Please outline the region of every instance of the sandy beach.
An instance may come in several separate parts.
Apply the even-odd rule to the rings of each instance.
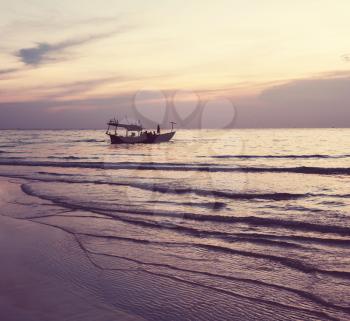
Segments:
[[[279,297],[281,286],[277,292],[272,288],[263,293],[258,281],[251,289],[250,281],[237,279],[237,274],[226,274],[226,281],[218,279],[214,274],[203,271],[199,266],[192,271],[182,268],[176,268],[176,274],[168,272],[167,257],[173,256],[178,262],[181,255],[168,252],[162,254],[162,248],[153,249],[152,241],[145,250],[143,242],[123,236],[124,223],[109,219],[97,213],[61,207],[51,201],[31,196],[23,192],[25,180],[10,178],[0,178],[1,215],[0,220],[0,251],[2,258],[0,269],[0,319],[8,321],[55,321],[70,320],[75,321],[188,320],[258,320],[263,314],[263,320],[283,320],[329,320],[332,312],[345,321],[347,308],[331,304],[327,308],[326,302],[298,291],[286,292],[286,298]],[[163,263],[144,263],[143,254],[151,261],[153,255],[161,255]],[[210,257],[203,258],[197,257],[190,260],[194,264],[210,261]],[[102,233],[114,233],[113,237],[93,235],[95,227]],[[286,299],[297,302],[297,308],[291,308],[289,304],[283,303]],[[125,246],[129,255],[119,256],[114,251],[122,251]],[[216,254],[216,260],[226,260],[226,254]],[[184,248],[180,258],[185,258],[187,249]],[[107,224],[104,228],[101,222],[107,220]],[[268,300],[277,300],[274,305]]]
[[[9,321],[70,320],[113,321],[117,320],[138,321],[144,320],[142,318],[119,310],[109,304],[98,292],[100,271],[92,266],[77,244],[72,236],[56,228],[41,225],[26,219],[8,217],[8,215],[20,211],[28,211],[22,215],[29,215],[32,206],[38,205],[32,200],[27,205],[9,204],[20,197],[21,192],[18,188],[18,182],[12,183],[5,179],[0,179],[1,202],[0,231],[0,252],[2,257],[0,267],[0,320]]]

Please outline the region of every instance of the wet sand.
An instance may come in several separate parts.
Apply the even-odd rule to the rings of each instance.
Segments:
[[[135,320],[170,321],[191,320],[195,321],[272,320],[347,320],[347,308],[333,305],[305,294],[280,287],[266,287],[265,283],[238,279],[237,269],[232,265],[224,270],[225,276],[220,278],[211,272],[201,271],[211,259],[210,268],[214,270],[219,268],[219,260],[235,263],[234,254],[218,253],[209,257],[207,251],[198,251],[199,256],[185,260],[193,266],[191,270],[184,266],[170,266],[167,262],[180,263],[189,247],[178,248],[185,253],[174,253],[174,246],[161,247],[159,242],[148,242],[136,238],[146,227],[133,231],[131,224],[112,219],[92,211],[73,208],[25,193],[25,179],[0,178],[0,250],[2,261],[0,268],[0,321],[7,321],[127,321]],[[167,237],[169,231],[165,228],[162,232]],[[287,295],[285,304],[283,295]],[[97,231],[103,235],[93,234]],[[343,287],[346,294],[346,283]],[[151,260],[161,260],[155,263]]]
[[[142,321],[141,317],[134,316],[119,310],[105,302],[98,294],[91,291],[92,288],[98,288],[98,270],[94,269],[76,244],[72,236],[55,228],[46,227],[30,221],[6,217],[11,209],[11,204],[6,206],[5,201],[16,197],[16,188],[5,180],[1,178],[0,183],[1,198],[0,227],[0,251],[1,255],[0,274],[0,321],[60,321],[67,320],[78,321],[82,320],[101,321]]]

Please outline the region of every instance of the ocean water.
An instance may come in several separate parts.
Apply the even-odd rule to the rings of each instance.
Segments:
[[[103,271],[113,273],[101,277],[98,292],[112,305],[141,316],[148,320],[349,320],[350,313],[350,129],[271,129],[267,130],[179,130],[172,142],[155,145],[110,145],[103,131],[0,131],[0,176],[21,180],[21,191],[26,195],[62,209],[61,213],[36,208],[32,213],[6,213],[15,216],[59,228],[73,235],[94,266]],[[120,294],[122,286],[129,289]]]

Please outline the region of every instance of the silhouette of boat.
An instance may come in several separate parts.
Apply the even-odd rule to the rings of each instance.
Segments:
[[[157,132],[153,131],[144,130],[141,124],[129,124],[121,123],[115,119],[108,122],[108,128],[106,134],[111,138],[111,144],[154,144],[158,143],[167,142],[172,139],[176,132],[173,128],[174,122],[171,122],[172,126],[170,131],[161,134],[158,124]],[[119,129],[123,129],[126,130],[121,133]]]

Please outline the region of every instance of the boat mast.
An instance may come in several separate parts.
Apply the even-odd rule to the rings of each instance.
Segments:
[[[115,128],[115,135],[117,135],[117,132],[118,122],[117,122],[115,117],[114,116],[114,121],[116,125]]]
[[[170,122],[171,124],[171,132],[173,132],[174,124],[177,124],[174,122]]]

